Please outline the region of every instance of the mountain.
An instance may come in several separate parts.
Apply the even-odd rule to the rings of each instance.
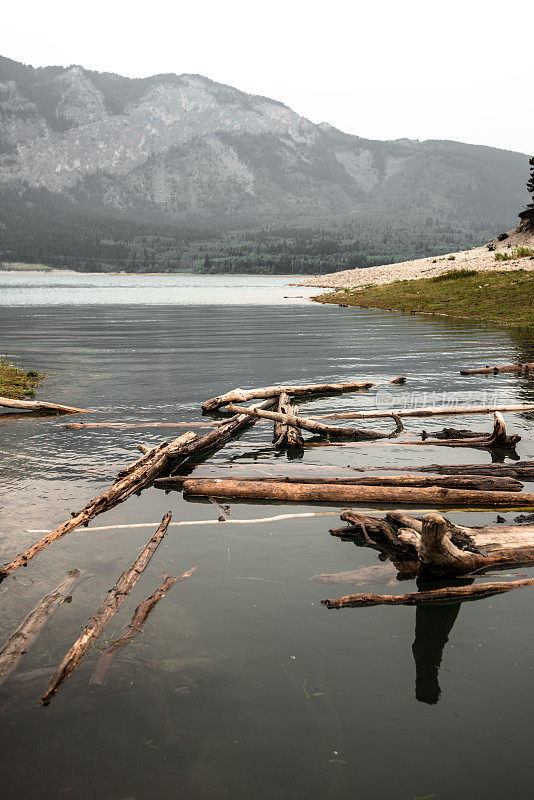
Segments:
[[[329,226],[338,224],[393,226],[409,239],[412,231],[444,225],[473,240],[512,226],[517,212],[526,202],[527,157],[519,153],[446,141],[374,141],[343,133],[326,124],[315,125],[278,101],[244,93],[198,75],[160,75],[139,79],[89,71],[79,66],[34,68],[0,57],[0,249],[23,248],[38,237],[44,257],[52,245],[44,233],[52,229],[64,252],[90,237],[96,249],[118,238],[109,229],[115,220],[124,242],[135,236],[179,236],[190,230]]]

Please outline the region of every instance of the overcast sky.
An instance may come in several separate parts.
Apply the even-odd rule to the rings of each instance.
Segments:
[[[326,121],[344,131],[370,138],[451,139],[534,153],[534,100],[532,92],[534,0],[508,0],[504,4],[485,0],[394,0],[322,0],[175,0],[169,3],[162,0],[90,0],[80,4],[69,0],[28,0],[3,4],[0,26],[0,54],[34,66],[78,63],[88,68],[136,77],[166,72],[198,73],[240,89],[280,100],[315,122]]]

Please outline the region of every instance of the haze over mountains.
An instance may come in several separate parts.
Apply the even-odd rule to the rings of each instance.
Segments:
[[[34,68],[0,57],[0,249],[19,251],[40,246],[44,260],[48,251],[76,253],[90,235],[94,244],[116,243],[163,234],[178,238],[184,230],[299,227],[354,225],[389,225],[409,239],[412,231],[432,233],[433,227],[446,226],[460,237],[459,245],[475,244],[494,233],[515,225],[517,213],[526,202],[527,157],[513,152],[446,141],[371,141],[341,132],[327,124],[315,125],[275,100],[249,95],[197,75],[162,75],[137,80],[88,70],[79,66]],[[56,239],[49,239],[51,225]]]

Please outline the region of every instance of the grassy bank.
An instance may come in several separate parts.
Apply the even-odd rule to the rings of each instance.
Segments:
[[[390,284],[370,286],[359,289],[343,289],[315,297],[318,302],[350,305],[367,308],[378,308],[408,312],[440,314],[483,321],[497,322],[508,325],[534,327],[534,272],[522,270],[506,271],[485,271],[459,270],[426,279],[398,281]]]
[[[36,371],[25,371],[5,358],[0,357],[0,396],[12,399],[32,399],[35,395],[35,389],[44,377],[44,375]]]

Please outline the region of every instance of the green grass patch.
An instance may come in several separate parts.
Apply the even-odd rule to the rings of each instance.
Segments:
[[[501,271],[477,271],[465,269],[446,273],[432,278],[396,282],[389,284],[348,290],[344,289],[313,298],[320,302],[352,305],[360,307],[437,314],[525,327],[534,327],[534,271],[519,270]]]
[[[35,397],[35,391],[40,381],[46,376],[34,370],[25,371],[21,368],[7,359],[0,356],[0,396],[12,399],[18,399],[22,400]]]
[[[496,252],[494,257],[496,261],[507,261],[514,260],[519,258],[532,257],[534,256],[534,250],[531,248],[523,246],[508,251],[502,251]]]

